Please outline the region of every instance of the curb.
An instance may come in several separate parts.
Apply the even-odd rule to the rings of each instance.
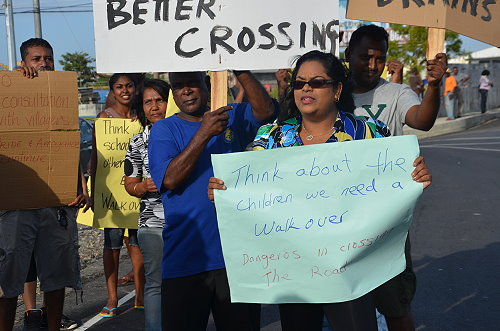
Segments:
[[[431,130],[427,131],[416,130],[407,126],[403,127],[403,135],[416,135],[418,139],[428,138],[451,133],[460,132],[487,122],[494,119],[500,118],[500,108],[496,108],[498,109],[490,110],[483,114],[479,112],[471,113],[467,114],[463,117],[453,120],[447,121],[446,118],[438,118]]]

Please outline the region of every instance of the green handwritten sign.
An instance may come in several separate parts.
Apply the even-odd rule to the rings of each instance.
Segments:
[[[216,209],[223,250],[233,302],[274,303],[315,303],[342,302],[360,297],[403,271],[405,267],[404,246],[415,204],[422,191],[422,184],[412,181],[413,161],[420,154],[416,136],[403,136],[378,139],[219,155],[212,155],[215,176],[224,180],[228,190],[215,192]]]

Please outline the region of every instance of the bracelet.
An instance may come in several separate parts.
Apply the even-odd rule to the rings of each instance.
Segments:
[[[139,182],[135,183],[135,184],[133,188],[134,193],[137,195],[138,195],[137,191],[136,190],[136,186],[140,183]]]

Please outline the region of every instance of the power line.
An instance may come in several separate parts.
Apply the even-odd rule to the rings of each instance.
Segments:
[[[93,10],[91,9],[82,9],[80,10],[40,10],[40,13],[88,13],[93,12]],[[15,11],[12,13],[17,14],[33,14],[34,12],[34,10],[26,10],[24,11]],[[0,12],[0,16],[4,16],[6,14]]]
[[[92,3],[90,2],[81,3],[68,5],[60,5],[56,1],[57,5],[55,6],[51,6],[41,7],[40,10],[41,13],[69,13],[88,12],[92,12]],[[25,14],[34,13],[33,6],[20,6],[13,10],[14,14]]]
[[[61,5],[57,3],[57,5],[47,6],[42,6],[46,9],[68,8],[71,7],[90,6],[92,5],[92,2],[84,2],[69,4],[66,0],[66,5]],[[17,6],[16,8],[21,9],[23,9],[32,8],[32,7],[31,3],[30,5],[26,4],[26,5]]]

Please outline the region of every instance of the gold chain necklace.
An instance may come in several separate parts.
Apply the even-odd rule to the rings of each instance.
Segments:
[[[306,129],[304,124],[303,123],[301,124],[306,134],[307,134],[306,139],[306,140],[310,141],[314,139],[314,137],[324,136],[325,135],[329,133],[331,133],[332,129],[333,131],[335,127],[335,123],[333,127],[326,132],[324,133],[315,135],[315,136],[309,133],[307,129]]]

